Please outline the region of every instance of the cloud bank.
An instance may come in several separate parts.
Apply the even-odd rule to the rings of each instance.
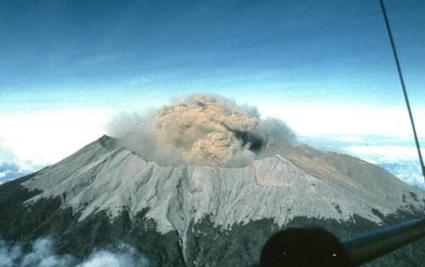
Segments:
[[[28,165],[33,165],[46,166],[64,158],[88,143],[102,136],[105,132],[105,126],[112,111],[105,109],[96,109],[83,108],[66,110],[58,109],[10,113],[0,112],[0,162],[7,161],[2,159],[4,154],[11,154],[15,160],[21,162],[20,166]]]
[[[324,137],[320,138],[302,137],[301,141],[325,151],[335,151],[340,153],[349,154],[362,159],[379,166],[390,172],[401,180],[420,189],[425,190],[425,185],[420,166],[417,151],[412,138],[400,138],[380,136],[334,136],[332,137]],[[425,154],[425,149],[422,148],[422,153]]]
[[[177,100],[172,104],[143,114],[129,114],[116,117],[110,124],[108,134],[115,137],[119,138],[124,146],[149,160],[153,160],[165,165],[190,164],[196,164],[231,167],[245,165],[254,159],[272,153],[277,148],[283,149],[293,144],[295,140],[295,134],[282,121],[270,119],[261,119],[259,113],[255,108],[247,106],[239,106],[233,101],[218,96],[206,95],[192,95],[185,98]]]
[[[32,163],[34,162],[19,159],[12,153],[7,149],[0,144],[0,184],[1,184],[33,172],[39,170],[42,166]]]
[[[61,255],[55,254],[54,247],[54,241],[50,238],[40,238],[30,245],[30,249],[26,251],[23,246],[5,241],[0,239],[0,266],[3,267],[106,267],[145,267],[150,265],[144,257],[137,253],[135,249],[127,246],[123,252],[114,253],[107,251],[97,251],[91,254],[86,260],[82,262],[69,255]]]
[[[30,173],[26,171],[21,169],[17,164],[10,162],[0,162],[0,185],[6,182],[25,175]]]

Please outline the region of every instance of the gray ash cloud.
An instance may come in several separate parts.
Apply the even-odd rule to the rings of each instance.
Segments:
[[[292,145],[295,140],[295,135],[283,122],[275,119],[262,119],[256,108],[248,106],[240,106],[233,101],[219,96],[205,95],[191,95],[159,109],[142,114],[129,114],[118,117],[111,121],[109,134],[120,139],[123,145],[148,160],[153,160],[163,165],[192,164],[197,164],[214,166],[235,167],[247,165],[250,161],[263,156],[274,153],[277,148],[284,148]]]

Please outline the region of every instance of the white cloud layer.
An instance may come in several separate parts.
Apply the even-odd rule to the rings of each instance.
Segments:
[[[61,110],[41,111],[30,113],[0,113],[0,123],[1,127],[0,136],[0,161],[6,152],[12,155],[22,168],[26,167],[30,168],[34,165],[46,165],[51,164],[69,155],[90,142],[98,138],[105,133],[105,125],[109,119],[111,111],[104,109],[75,109],[73,110]]]
[[[261,114],[282,119],[300,136],[362,136],[369,135],[402,137],[412,137],[412,132],[406,109],[401,103],[400,106],[381,106],[342,104],[286,103],[279,103],[259,103],[257,106]],[[416,120],[418,134],[425,139],[425,120],[419,118],[425,118],[425,107],[417,107],[413,109]]]
[[[355,155],[368,160],[375,163],[383,162],[406,161],[418,161],[418,156],[417,149],[413,146],[387,145],[379,145],[381,146],[373,145],[353,145],[345,148],[350,154]],[[423,148],[421,153],[425,152]]]
[[[0,266],[3,267],[144,267],[149,266],[148,260],[136,252],[134,248],[127,246],[124,252],[114,253],[107,251],[98,251],[91,254],[86,261],[80,262],[75,258],[69,255],[57,255],[54,248],[55,244],[51,238],[40,238],[33,242],[29,251],[24,251],[24,249],[21,245],[12,244],[0,239]]]

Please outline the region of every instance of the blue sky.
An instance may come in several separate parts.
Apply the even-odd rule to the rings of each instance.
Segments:
[[[326,136],[352,137],[389,135],[410,140],[411,134],[394,63],[378,1],[368,0],[206,1],[128,1],[122,0],[88,1],[70,1],[58,0],[42,1],[0,0],[0,125],[0,162],[21,166],[49,164],[67,155],[105,132],[107,121],[116,113],[125,110],[138,110],[161,105],[168,102],[169,98],[194,93],[213,93],[233,98],[238,102],[257,106],[263,115],[281,118],[301,136],[317,137]],[[425,135],[425,98],[425,30],[425,2],[420,0],[386,0],[387,8],[398,47],[413,108],[418,121],[418,134]]]
[[[127,102],[148,100],[163,101],[172,96],[193,92],[213,92],[230,96],[246,101],[252,100],[265,102],[279,98],[294,100],[327,101],[348,102],[360,101],[371,104],[396,105],[402,103],[397,77],[378,2],[367,0],[343,1],[338,0],[308,1],[65,1],[4,1],[0,2],[0,30],[3,37],[0,42],[0,109],[15,110],[69,106],[111,106]],[[425,90],[421,90],[425,83],[425,32],[420,25],[425,25],[425,2],[406,0],[386,1],[413,103],[425,103]]]

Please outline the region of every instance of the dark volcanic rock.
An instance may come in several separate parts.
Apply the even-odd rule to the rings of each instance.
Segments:
[[[152,219],[146,219],[147,210],[140,212],[131,220],[128,212],[124,211],[118,216],[111,220],[106,212],[99,212],[92,215],[79,222],[77,214],[73,214],[70,208],[60,209],[61,200],[59,197],[50,199],[41,199],[29,207],[23,203],[37,192],[30,192],[20,185],[27,177],[6,184],[0,187],[0,234],[5,240],[24,241],[33,240],[41,236],[52,235],[56,238],[59,253],[70,254],[82,259],[87,256],[95,249],[102,249],[116,250],[120,243],[125,243],[131,245],[148,258],[152,266],[247,266],[257,262],[263,245],[271,235],[281,229],[270,219],[265,219],[243,224],[236,224],[224,229],[213,224],[209,216],[205,217],[196,224],[191,223],[184,244],[176,231],[171,231],[166,234],[162,234],[156,231],[156,222]],[[322,227],[333,233],[342,240],[351,238],[378,227],[377,223],[355,216],[350,221],[343,223],[330,219],[324,219],[297,217],[289,221],[285,227],[295,227],[318,226]],[[421,240],[375,261],[368,265],[372,266],[420,266],[425,260],[425,240]],[[387,224],[396,223],[413,216],[412,214],[399,214],[383,218]]]

